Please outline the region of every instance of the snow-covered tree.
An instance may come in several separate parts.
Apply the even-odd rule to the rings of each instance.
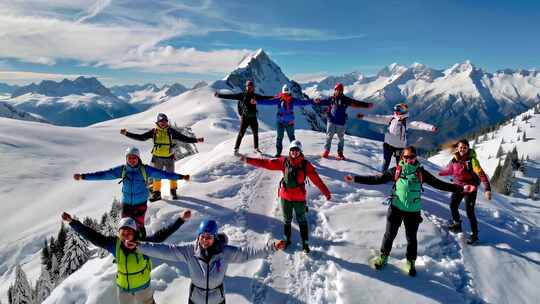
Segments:
[[[504,155],[504,151],[502,147],[503,146],[499,146],[498,151],[497,149],[496,157],[499,158],[503,156]]]
[[[47,239],[45,239],[43,249],[42,247],[41,256],[41,263],[46,269],[50,269],[51,264],[50,251],[50,250]]]
[[[524,130],[522,137],[522,141],[525,142],[527,141],[526,133]]]
[[[66,228],[63,222],[62,221],[60,229],[56,238],[55,244],[54,249],[55,247],[55,252],[54,252],[60,262],[62,258],[63,257],[65,244],[67,235],[66,232]]]
[[[61,262],[60,277],[65,278],[77,270],[89,259],[89,255],[88,244],[81,236],[72,229],[68,229],[65,247],[64,250],[64,254]]]
[[[49,271],[49,275],[55,287],[61,283],[60,272],[60,262],[57,257],[55,253],[51,254],[51,267]]]
[[[34,302],[32,289],[25,273],[22,269],[20,265],[17,265],[15,271],[15,281],[12,286],[11,295],[11,303],[16,304],[33,304]]]
[[[176,160],[179,160],[191,155],[198,153],[198,151],[195,144],[185,142],[181,141],[173,140],[174,149],[173,150]],[[191,128],[189,127],[181,127],[174,123],[173,129],[186,136],[191,137],[196,137]]]
[[[42,267],[40,275],[36,283],[36,291],[35,293],[36,303],[41,303],[50,295],[52,291],[55,287],[55,285],[51,278],[49,270],[48,270],[44,267]]]

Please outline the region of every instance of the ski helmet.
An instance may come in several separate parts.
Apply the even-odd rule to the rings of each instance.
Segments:
[[[122,229],[123,228],[129,228],[135,231],[139,230],[138,229],[138,226],[136,222],[133,218],[129,217],[125,217],[121,219],[118,224],[118,230]]]
[[[247,80],[245,84],[246,88],[248,86],[254,86],[254,84],[252,80]]]
[[[168,119],[167,115],[163,113],[159,113],[157,116],[157,118],[156,122],[165,121],[167,121],[168,123]]]
[[[283,94],[288,93],[286,94],[290,93],[290,90],[287,84],[284,84],[282,87],[282,91],[281,91]]]
[[[200,224],[197,230],[197,234],[199,235],[204,233],[208,233],[213,235],[217,235],[218,231],[218,226],[216,221],[214,220],[204,219]]]
[[[396,112],[397,112],[401,114],[407,114],[408,112],[408,108],[407,104],[403,103],[398,103],[400,104],[396,104],[393,109],[395,113]]]
[[[134,155],[140,158],[140,152],[138,148],[134,147],[130,147],[126,149],[126,157],[130,155]]]
[[[296,148],[300,150],[301,152],[302,150],[302,144],[299,140],[296,140],[292,141],[289,145],[289,151],[294,148]]]
[[[342,83],[336,83],[336,86],[335,84],[334,90],[339,90],[337,89],[341,90],[344,90],[344,87]]]

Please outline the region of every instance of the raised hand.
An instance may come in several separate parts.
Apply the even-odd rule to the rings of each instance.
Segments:
[[[214,97],[218,97],[219,93],[218,92],[214,92]]]
[[[353,182],[354,181],[354,177],[353,176],[349,174],[350,175],[346,175],[344,178],[345,181],[349,183]]]
[[[202,138],[197,138],[197,142],[200,143],[204,142],[204,138],[200,137]]]
[[[120,132],[122,135],[126,135],[127,133],[127,129],[123,128],[120,130]]]
[[[183,175],[183,180],[189,181],[190,179],[190,175]]]
[[[363,119],[364,115],[365,114],[359,113],[355,116],[359,119]]]
[[[186,221],[190,219],[192,215],[191,212],[191,210],[186,210],[182,213],[181,218],[185,221]]]
[[[439,128],[435,126],[434,126],[431,131],[434,133],[437,133],[439,130]]]
[[[68,213],[67,212],[63,212],[61,216],[64,221],[65,221],[69,224],[73,220],[72,216]]]
[[[484,195],[487,200],[491,200],[492,198],[492,192],[490,191],[485,191]]]
[[[73,175],[74,180],[82,180],[82,174],[76,173]]]
[[[329,195],[325,195],[326,199],[326,200],[330,201],[331,199],[331,194],[327,194]]]

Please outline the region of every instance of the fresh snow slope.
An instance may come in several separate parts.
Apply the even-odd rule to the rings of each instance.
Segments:
[[[309,257],[298,251],[298,244],[285,253],[277,253],[265,259],[231,267],[226,282],[228,303],[392,303],[398,297],[407,303],[505,303],[535,303],[540,295],[534,283],[540,276],[538,239],[538,213],[525,215],[515,208],[510,208],[506,198],[499,196],[492,202],[479,201],[478,206],[483,243],[475,247],[466,247],[441,227],[449,215],[448,196],[426,187],[424,220],[419,233],[419,275],[416,279],[404,276],[397,268],[404,258],[405,239],[402,231],[396,239],[391,266],[379,273],[367,267],[367,260],[379,246],[384,230],[386,205],[381,204],[391,187],[350,185],[341,181],[345,174],[375,174],[380,162],[382,143],[348,136],[345,150],[350,160],[343,162],[321,159],[317,156],[324,141],[324,134],[308,131],[298,131],[297,136],[303,141],[308,159],[312,161],[333,193],[333,201],[327,202],[313,186],[309,185],[311,240],[314,251]],[[120,136],[116,127],[102,126],[80,129],[50,126],[4,119],[0,123],[3,129],[16,129],[24,135],[17,139],[2,134],[2,168],[10,168],[2,185],[3,213],[9,220],[0,222],[3,242],[0,256],[4,257],[2,268],[11,270],[16,260],[21,261],[32,280],[36,279],[39,267],[37,251],[42,240],[58,227],[60,211],[66,210],[80,216],[97,216],[109,208],[112,196],[119,194],[119,186],[114,182],[73,182],[70,175],[75,171],[105,168],[122,161],[122,148],[133,142]],[[171,237],[170,242],[192,241],[195,236],[194,232],[201,219],[207,217],[216,218],[230,238],[232,244],[240,245],[261,246],[269,239],[281,236],[281,213],[276,200],[276,187],[281,174],[253,168],[239,162],[231,154],[235,131],[208,123],[212,120],[206,119],[207,125],[195,124],[195,134],[203,134],[209,143],[200,147],[201,152],[177,163],[177,172],[192,174],[192,181],[180,185],[181,198],[177,201],[165,200],[150,204],[147,219],[148,230],[155,231],[185,208],[195,210],[194,218]],[[45,303],[114,303],[114,266],[109,258],[92,260],[60,285]],[[157,302],[162,303],[186,302],[188,282],[184,265],[156,261],[153,278]],[[262,150],[273,151],[275,132],[266,132],[261,135]],[[11,271],[3,273],[0,288],[3,297],[12,277]],[[249,154],[251,147],[249,137],[240,151]],[[143,155],[148,155],[150,144],[143,144]],[[6,161],[14,158],[18,160],[16,168]],[[298,241],[298,229],[292,236]],[[428,164],[432,173],[436,167]],[[4,143],[16,144],[17,149]],[[38,138],[52,138],[46,142]]]

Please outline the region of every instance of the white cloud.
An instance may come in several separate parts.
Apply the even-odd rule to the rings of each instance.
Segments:
[[[327,72],[316,72],[314,73],[301,73],[293,75],[291,78],[296,81],[300,83],[305,83],[315,81],[320,81],[329,75]]]
[[[92,18],[96,16],[101,12],[108,6],[111,4],[111,0],[97,0],[95,3],[88,8],[83,16],[80,17],[75,21],[79,23],[83,22],[88,19]]]

